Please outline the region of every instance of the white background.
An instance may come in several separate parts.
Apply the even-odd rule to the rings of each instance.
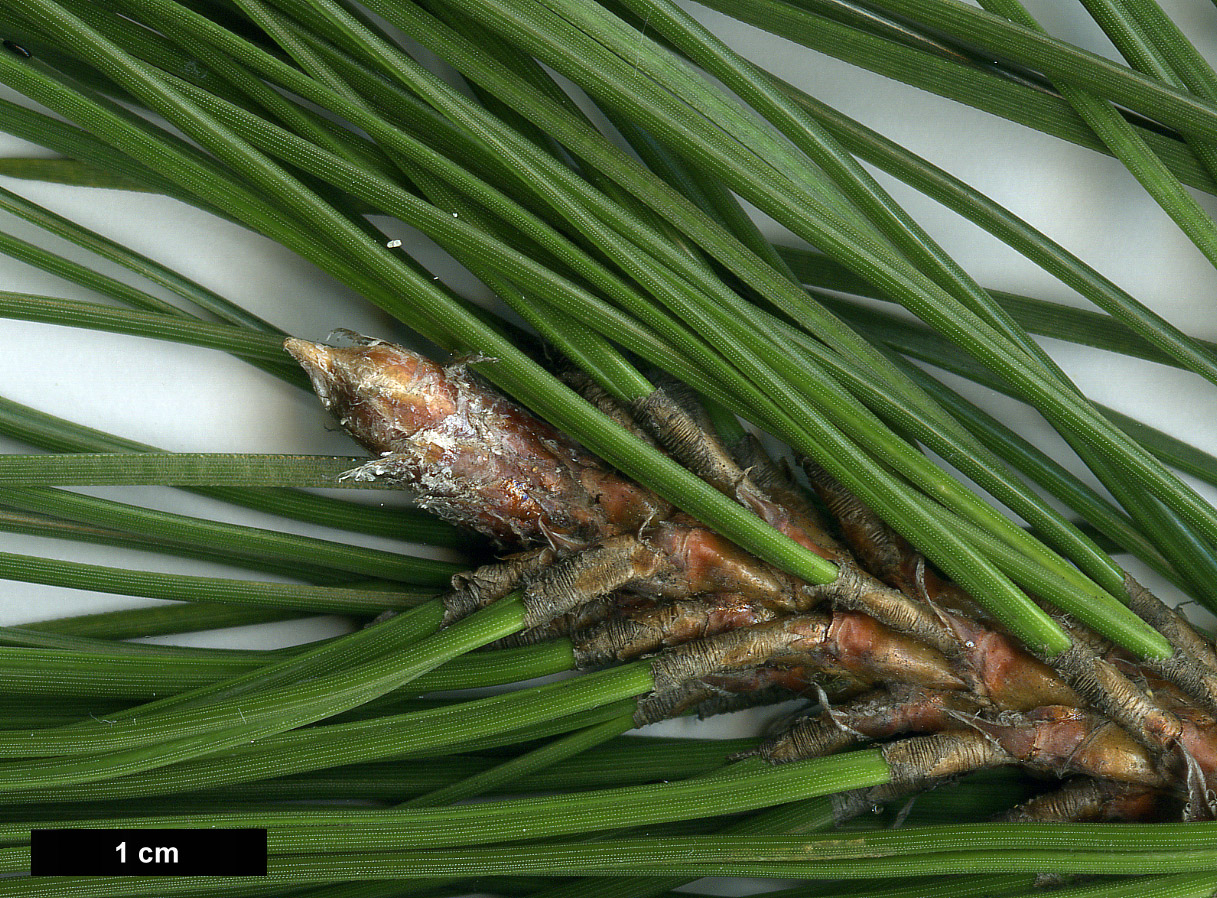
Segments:
[[[1198,337],[1217,340],[1217,274],[1116,161],[837,62],[707,12],[704,20],[748,56],[966,180],[1036,225],[1176,324]],[[0,394],[60,416],[172,450],[349,453],[354,445],[334,428],[312,398],[219,353],[149,340],[5,320],[0,326]],[[406,334],[399,325],[279,246],[179,203],[154,196],[6,181],[4,185],[163,261],[300,337],[322,340],[332,328],[344,327],[392,339]],[[1092,397],[1217,454],[1217,392],[1197,378],[1168,368],[1048,340],[1044,344]],[[880,174],[884,183],[982,284],[1084,306],[1076,295],[973,226]],[[140,605],[142,600],[15,583],[0,584],[0,624]],[[246,577],[255,575],[148,553],[0,534],[0,549],[106,564]],[[214,518],[290,528],[341,540],[355,537],[269,518],[167,489],[143,488],[89,491]],[[1027,5],[1053,33],[1099,53],[1112,54],[1110,45],[1075,3],[1044,0]],[[269,647],[333,632],[338,622],[322,620],[230,631],[221,637],[175,637],[180,642]],[[1217,7],[1206,0],[1177,0],[1164,4],[1203,52],[1217,60]],[[80,288],[0,257],[0,288],[95,300]],[[968,394],[1063,458],[1060,442],[1026,408],[972,387]],[[422,239],[399,223],[387,222],[385,228],[428,261],[437,257]],[[0,135],[0,155],[45,154],[37,149]],[[53,243],[21,222],[5,219],[0,226],[51,247]],[[87,255],[54,242],[53,248],[93,264]],[[124,279],[129,275],[102,262],[97,267]],[[741,724],[723,721],[713,731],[727,732]],[[1217,211],[1213,197],[1199,197],[1206,210]],[[368,545],[389,546],[386,540],[358,538]],[[13,442],[4,451],[29,451]]]

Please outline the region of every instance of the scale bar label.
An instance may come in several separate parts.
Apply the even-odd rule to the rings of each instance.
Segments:
[[[267,829],[131,829],[37,829],[31,831],[31,875],[36,876],[265,876],[267,872]]]

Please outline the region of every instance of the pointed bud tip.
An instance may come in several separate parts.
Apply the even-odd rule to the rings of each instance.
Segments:
[[[309,378],[315,391],[325,407],[330,409],[334,398],[335,379],[334,358],[331,348],[323,344],[315,343],[295,338],[289,338],[284,341],[284,348],[301,366]]]
[[[302,365],[306,366],[323,367],[328,359],[331,350],[327,346],[295,338],[287,338],[283,345],[285,350]]]

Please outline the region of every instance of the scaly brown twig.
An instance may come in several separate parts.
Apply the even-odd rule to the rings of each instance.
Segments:
[[[810,503],[750,441],[729,449],[715,437],[694,398],[678,387],[661,388],[625,410],[601,394],[592,398],[623,425],[649,434],[676,458],[780,531],[839,566],[835,582],[812,587],[742,551],[479,382],[463,365],[443,367],[398,347],[373,341],[343,350],[290,340],[286,347],[302,362],[328,409],[377,456],[354,475],[395,482],[443,517],[486,534],[517,554],[459,577],[445,603],[451,621],[522,587],[528,627],[524,640],[571,635],[581,664],[595,666],[658,651],[652,665],[656,693],[640,703],[638,723],[695,709],[724,710],[775,693],[822,695],[822,709],[761,749],[774,762],[902,736],[881,747],[894,776],[885,794],[904,794],[970,770],[1012,764],[1045,774],[1137,787],[1138,793],[1075,784],[1026,813],[1134,815],[1170,795],[1186,797],[1193,816],[1208,811],[1217,772],[1217,728],[1211,715],[1217,656],[1199,634],[1136,584],[1130,584],[1131,607],[1166,632],[1178,651],[1165,663],[1147,664],[1131,659],[1066,620],[1075,636],[1072,648],[1050,659],[1036,659],[997,627],[964,592],[937,575],[921,556],[821,470],[807,472],[850,548],[835,538]],[[830,705],[865,691],[871,694],[838,708]]]

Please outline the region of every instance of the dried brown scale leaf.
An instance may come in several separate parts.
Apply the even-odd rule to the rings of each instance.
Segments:
[[[1125,582],[1130,607],[1135,613],[1165,636],[1177,650],[1169,659],[1148,662],[1146,666],[1164,678],[1179,685],[1210,713],[1217,714],[1217,654],[1211,644],[1189,624],[1178,611],[1170,608],[1129,575]]]
[[[1101,658],[1086,645],[1075,641],[1070,648],[1052,658],[1052,665],[1079,695],[1085,705],[1098,710],[1126,729],[1142,744],[1159,752],[1171,751],[1184,731],[1177,717],[1159,706],[1146,692],[1139,688],[1112,663]]]
[[[569,638],[579,633],[592,631],[611,617],[627,598],[619,594],[612,594],[593,599],[539,626],[528,628],[491,644],[492,648],[516,647],[535,644],[559,638]],[[636,596],[637,600],[651,606],[651,601]]]
[[[1192,704],[1189,697],[1169,683],[1151,681],[1151,686],[1156,700],[1166,709],[1175,715],[1184,729],[1179,742],[1190,751],[1205,770],[1217,772],[1217,718]]]
[[[626,408],[582,370],[566,365],[558,367],[556,373],[559,378],[600,411],[639,439],[653,446],[658,446],[653,437],[642,428]]]
[[[893,692],[872,693],[843,706],[826,708],[822,713],[797,720],[783,732],[760,746],[757,753],[771,761],[781,763],[805,758],[826,756],[866,742],[912,733],[931,733],[959,727],[953,713],[978,713],[982,704],[968,693],[898,688]]]
[[[672,689],[653,693],[640,700],[634,719],[638,727],[679,716],[694,710],[701,718],[802,697],[817,689],[837,698],[845,699],[866,688],[860,682],[841,676],[827,677],[822,670],[806,667],[780,667],[767,665],[687,681]]]
[[[954,656],[960,652],[959,642],[934,609],[882,583],[851,562],[839,564],[838,577],[830,584],[812,589],[815,593],[839,608],[866,613],[894,631],[905,634],[934,648],[945,655]]]
[[[826,677],[820,669],[802,665],[786,666],[764,665],[749,669],[705,677],[706,682],[733,692],[741,692],[761,690],[781,690],[789,697],[804,697],[814,694],[830,695],[833,700],[844,700],[856,695],[865,688],[861,681],[845,677]]]
[[[1160,693],[1166,685],[1188,696],[1187,705],[1197,704],[1209,713],[1217,712],[1217,703],[1210,689],[1210,681],[1214,679],[1206,667],[1192,656],[1177,648],[1171,656],[1162,660],[1138,659],[1087,628],[1081,626],[1071,617],[1047,609],[1076,644],[1081,644],[1126,677],[1150,700],[1158,702]],[[1182,643],[1197,643],[1203,651],[1202,639],[1188,624],[1184,630],[1177,626],[1178,616],[1172,612],[1157,614],[1154,608],[1162,603],[1156,599],[1144,603],[1154,617],[1172,627]]]
[[[783,459],[780,464],[775,462],[766,451],[760,440],[750,433],[745,432],[744,436],[727,446],[728,452],[757,488],[783,507],[793,510],[817,530],[828,535],[828,526],[821,509],[814,504],[809,495],[796,481],[788,463]]]
[[[684,515],[677,515],[672,519],[654,523],[643,536],[650,547],[664,555],[667,563],[659,576],[631,584],[631,591],[672,599],[707,593],[727,592],[740,594],[754,601],[790,611],[796,610],[806,600],[800,595],[806,587],[792,576],[760,561],[727,540]]]
[[[525,626],[529,628],[540,626],[592,599],[608,595],[624,586],[666,574],[671,559],[648,546],[632,535],[622,535],[605,539],[581,552],[563,558],[531,578],[524,590]]]
[[[1212,819],[1214,800],[1213,796],[1217,791],[1217,728],[1210,717],[1194,710],[1181,709],[1179,715],[1183,728],[1183,733],[1179,741],[1179,749],[1186,772],[1182,775],[1192,796],[1193,801],[1200,801],[1209,812],[1196,819]]]
[[[1130,575],[1124,580],[1130,606],[1135,613],[1165,636],[1169,641],[1187,655],[1193,658],[1212,674],[1217,675],[1217,652],[1212,644],[1207,640],[1175,609],[1171,608]],[[1217,676],[1209,681],[1211,689],[1217,683]]]
[[[711,434],[706,421],[700,420],[687,408],[688,397],[682,402],[662,387],[632,403],[630,409],[634,419],[644,422],[662,445],[691,470],[728,495],[734,496],[737,485],[744,475],[724,446]],[[808,545],[816,552],[820,549]]]
[[[843,795],[835,814],[847,820],[872,806],[933,787],[971,772],[1014,764],[1053,776],[1102,777],[1157,789],[1169,784],[1156,769],[1149,754],[1109,720],[1071,708],[1045,708],[1031,714],[1008,713],[1000,722],[969,718],[965,729],[914,737],[886,744],[880,748],[892,774],[890,785]]]
[[[657,691],[667,691],[684,682],[731,669],[773,663],[813,667],[831,676],[839,675],[869,683],[904,682],[935,689],[957,690],[964,687],[947,658],[933,648],[891,631],[863,614],[836,611],[830,615],[810,614],[785,617],[743,630],[730,631],[669,649],[651,663]]]
[[[837,562],[848,559],[847,553],[824,529],[818,516],[804,512],[806,503],[784,503],[774,498],[752,480],[714,433],[712,424],[692,391],[677,383],[656,390],[632,404],[631,411],[656,437],[663,447],[695,473],[754,513],[768,524],[815,553]]]
[[[895,624],[891,629],[914,636],[945,653],[956,653],[957,647],[950,635],[927,609],[917,609],[901,597],[889,602],[892,596],[886,588],[876,590],[874,581],[849,566],[827,587],[813,587],[782,593],[777,600],[766,600],[729,592],[719,592],[652,606],[626,600],[609,621],[589,632],[575,634],[581,666],[593,667],[619,660],[626,660],[692,639],[714,635],[727,629],[749,626],[771,620],[783,613],[802,612],[830,603],[844,610],[858,610],[885,623]]]
[[[911,790],[920,790],[971,772],[1012,763],[1012,757],[993,740],[980,732],[956,731],[902,740],[884,745],[880,750],[891,773],[891,783],[881,789],[894,796],[905,794]]]
[[[976,602],[954,583],[939,576],[920,553],[890,527],[871,509],[821,467],[805,457],[802,466],[814,491],[825,504],[842,532],[843,538],[866,571],[905,595],[918,598],[932,605],[979,620],[987,620],[988,616]]]
[[[801,462],[810,484],[827,508],[831,517],[840,529],[843,537],[864,567],[873,574],[898,589],[914,594],[907,584],[898,579],[892,582],[893,575],[900,569],[904,553],[896,539],[896,535],[870,508],[833,478],[822,467],[804,457]]]
[[[1177,797],[1162,790],[1129,788],[1122,794],[1116,794],[1103,803],[1097,816],[1092,819],[1096,822],[1160,822],[1180,819],[1181,813],[1180,803]]]
[[[650,694],[639,699],[633,718],[634,726],[639,727],[682,716],[702,704],[721,696],[722,688],[701,679],[693,679],[667,690],[657,690]]]
[[[804,693],[782,683],[765,686],[755,683],[733,682],[723,687],[724,691],[699,703],[692,709],[699,719],[705,719],[715,716],[746,710],[751,708],[768,706],[802,697]]]
[[[578,665],[583,668],[593,668],[650,654],[668,646],[700,639],[730,630],[740,629],[775,619],[780,614],[777,610],[755,603],[735,594],[717,594],[644,607],[618,609],[618,613],[595,628],[574,635],[575,655]]]
[[[1077,778],[1067,782],[1061,789],[1033,798],[997,818],[1003,822],[1036,823],[1108,822],[1151,822],[1178,819],[1181,805],[1177,798],[1164,791],[1121,783],[1085,778]]]
[[[1169,658],[1161,660],[1151,660],[1141,664],[1145,669],[1157,674],[1167,681],[1178,685],[1195,701],[1211,713],[1217,713],[1217,692],[1213,692],[1217,681],[1205,668],[1178,648]]]
[[[452,580],[453,590],[442,598],[445,608],[444,624],[448,625],[506,596],[533,576],[553,564],[557,556],[553,550],[547,547],[506,556],[497,563],[484,565],[471,571],[455,575]]]
[[[943,780],[914,786],[907,782],[896,785],[887,785],[865,789],[851,790],[831,796],[832,813],[834,824],[839,827],[867,813],[879,813],[889,803],[902,800],[907,801],[910,797],[948,782],[952,778],[944,778]]]

